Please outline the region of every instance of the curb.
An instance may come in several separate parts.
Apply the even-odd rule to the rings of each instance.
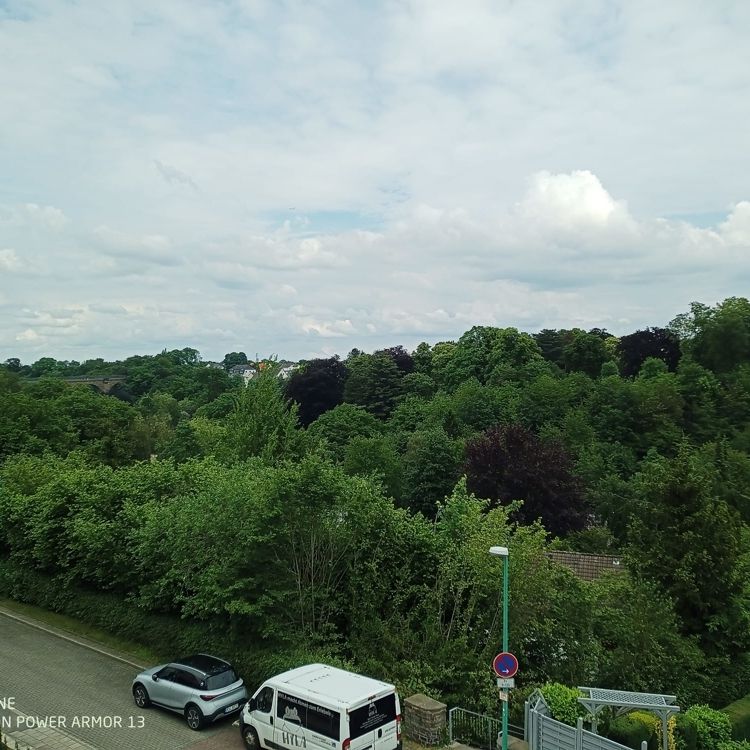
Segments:
[[[32,627],[66,641],[88,649],[131,666],[141,671],[145,669],[145,665],[139,664],[102,648],[94,645],[84,639],[65,634],[58,629],[43,625],[26,616],[15,614],[0,606],[0,615],[15,621]]]

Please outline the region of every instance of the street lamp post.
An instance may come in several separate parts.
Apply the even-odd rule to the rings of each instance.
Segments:
[[[498,556],[503,558],[503,602],[502,649],[503,653],[508,651],[508,620],[509,598],[508,585],[509,551],[507,547],[493,546],[489,551],[491,555]],[[508,750],[508,688],[501,688],[506,694],[502,707],[502,750]]]

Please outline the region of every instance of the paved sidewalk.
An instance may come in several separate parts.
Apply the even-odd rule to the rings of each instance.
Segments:
[[[9,737],[11,749],[17,741],[19,750],[185,750],[240,750],[243,746],[237,726],[226,722],[211,725],[199,733],[189,730],[181,716],[157,709],[139,709],[134,704],[130,690],[132,679],[143,667],[138,656],[121,652],[93,640],[38,621],[0,605],[0,696],[5,706],[0,708],[0,732]]]

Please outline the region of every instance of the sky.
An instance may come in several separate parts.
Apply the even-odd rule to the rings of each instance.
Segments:
[[[750,268],[750,6],[745,0],[543,0],[211,0],[0,0],[0,358],[115,359],[185,347],[197,348],[205,360],[220,360],[229,351],[293,360],[456,339],[473,325],[512,326],[532,333],[543,328],[602,327],[617,335],[667,323],[697,300],[711,305],[731,296],[749,296]]]

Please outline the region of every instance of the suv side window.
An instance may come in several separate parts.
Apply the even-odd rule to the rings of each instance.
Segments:
[[[175,670],[175,674],[173,681],[181,685],[194,689],[198,688],[199,682],[197,678],[191,673],[186,670]]]
[[[158,672],[157,675],[159,679],[171,681],[175,682],[175,676],[178,670],[170,665],[168,665]]]
[[[264,713],[270,713],[272,709],[274,691],[272,687],[263,687],[256,700],[257,710],[258,710]]]

